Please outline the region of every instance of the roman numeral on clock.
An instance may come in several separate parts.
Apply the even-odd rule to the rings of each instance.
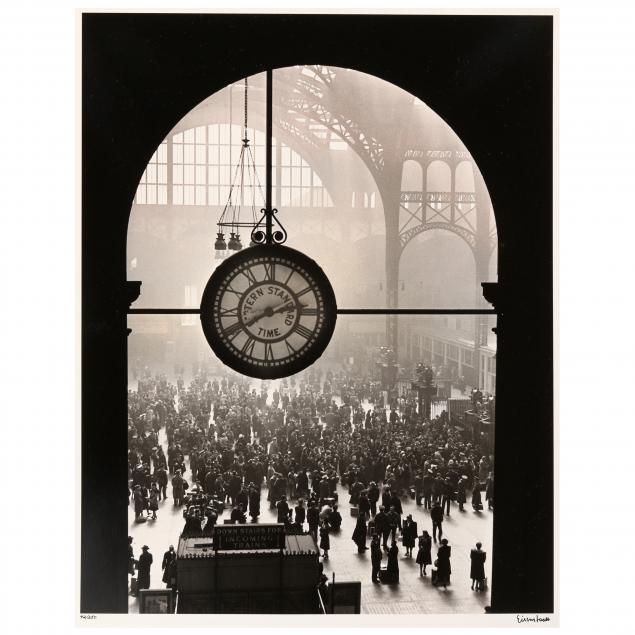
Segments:
[[[238,317],[238,309],[239,308],[235,307],[234,308],[226,309],[220,309],[220,317]]]
[[[308,340],[313,336],[313,332],[309,329],[301,324],[298,323],[293,330],[304,338]]]
[[[255,285],[258,282],[250,268],[245,268],[247,269],[243,269],[241,273],[246,277],[248,281],[251,285]]]
[[[296,297],[299,298],[309,292],[312,291],[312,286],[308,286],[297,293],[296,292]]]
[[[253,338],[248,336],[246,341],[241,348],[241,352],[248,356],[253,357],[253,351],[255,344],[256,340]]]
[[[264,345],[265,349],[264,361],[271,361],[275,359],[273,352],[272,344],[265,341]]]
[[[265,275],[265,279],[271,281],[275,281],[276,275],[276,265],[274,261],[270,263],[265,263],[264,265]]]
[[[301,315],[304,316],[317,316],[318,312],[318,309],[314,307],[303,307],[301,310]]]
[[[226,336],[232,341],[242,329],[242,324],[238,321],[232,324],[228,327],[224,329]]]
[[[240,292],[235,290],[230,286],[228,285],[226,289],[226,292],[235,294],[237,297],[242,299],[243,295],[244,294]]]
[[[296,349],[290,344],[288,340],[285,340],[285,342],[287,349],[289,355],[294,355],[292,354],[296,353]]]

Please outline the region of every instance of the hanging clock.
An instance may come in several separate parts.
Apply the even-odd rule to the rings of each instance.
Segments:
[[[257,245],[236,253],[218,266],[207,283],[202,298],[200,314],[204,334],[215,354],[228,366],[245,375],[265,379],[285,377],[303,370],[320,357],[330,340],[336,323],[337,311],[335,296],[330,283],[322,269],[310,258],[298,251],[282,245]]]

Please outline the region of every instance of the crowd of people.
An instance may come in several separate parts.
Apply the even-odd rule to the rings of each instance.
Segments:
[[[266,502],[289,532],[302,532],[306,526],[318,542],[322,558],[329,558],[330,536],[342,526],[340,506],[348,504],[358,519],[352,537],[360,554],[367,550],[367,538],[371,538],[372,581],[379,581],[383,553],[387,554],[386,580],[398,582],[398,533],[408,558],[415,556],[422,577],[432,563],[432,544],[439,542],[433,574],[435,583],[446,587],[451,576],[450,546],[443,536],[443,519],[457,510],[464,513],[468,497],[475,513],[483,509],[483,496],[492,510],[495,488],[490,455],[444,413],[430,421],[418,415],[416,396],[394,397],[369,377],[352,377],[344,372],[325,371],[316,364],[300,375],[284,379],[273,388],[264,381],[258,391],[250,379],[225,372],[200,372],[187,386],[180,377],[175,384],[146,370],[138,379],[138,389],[129,391],[128,443],[129,497],[137,522],[157,521],[160,500],[166,500],[170,483],[174,505],[184,507],[184,535],[209,534],[225,510],[234,523],[257,522],[261,512],[262,489],[266,489]],[[403,520],[402,498],[409,496],[430,513],[432,536],[425,530],[420,533],[410,514]],[[480,546],[472,550],[473,588],[482,589],[485,555]],[[338,500],[338,483],[348,488],[347,501]],[[167,439],[167,451],[158,440],[163,428]]]

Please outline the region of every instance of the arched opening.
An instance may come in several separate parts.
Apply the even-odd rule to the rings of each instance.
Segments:
[[[282,446],[296,452],[287,432],[299,433],[289,405],[286,420],[272,415],[272,390],[292,402],[300,389],[312,411],[306,435],[324,427],[326,414],[323,403],[356,403],[364,414],[356,423],[355,453],[370,455],[368,471],[380,482],[390,477],[369,444],[395,408],[421,421],[446,425],[440,414],[450,410],[450,400],[466,402],[472,386],[496,390],[483,334],[483,322],[472,315],[407,315],[392,321],[367,309],[383,311],[388,297],[396,298],[395,308],[430,309],[479,309],[480,282],[473,254],[479,246],[478,209],[490,208],[489,198],[479,201],[476,193],[481,182],[466,148],[440,116],[399,88],[365,74],[345,69],[294,67],[274,71],[272,194],[279,216],[289,235],[289,245],[307,254],[323,268],[335,291],[338,307],[359,312],[340,317],[335,334],[319,361],[301,374],[266,385],[228,372],[201,336],[200,320],[196,314],[164,315],[159,309],[195,309],[215,263],[213,246],[217,224],[230,190],[245,132],[241,124],[244,84],[238,81],[204,100],[174,126],[152,157],[141,180],[131,213],[128,237],[128,276],[142,282],[142,293],[134,308],[157,308],[157,315],[132,315],[129,319],[129,384],[132,406],[131,450],[142,458],[142,443],[151,433],[148,422],[156,420],[149,396],[156,393],[157,380],[173,386],[195,412],[175,414],[159,444],[180,436],[183,427],[195,441],[183,463],[193,479],[206,479],[191,456],[212,428],[215,444],[220,438],[232,451],[239,470],[264,447],[249,421],[220,414],[226,402],[238,411],[246,405],[266,422],[265,448]],[[254,154],[253,180],[243,185],[242,203],[259,211],[264,202],[257,183],[264,185],[264,76],[249,77],[248,139]],[[341,480],[354,463],[350,437],[337,437],[331,417],[325,431],[314,437],[303,470],[328,450]],[[440,388],[429,411],[425,410],[413,385],[417,364],[431,364]],[[460,447],[493,461],[493,438],[476,438],[472,428],[460,436]],[[391,454],[413,442],[399,427],[383,438]],[[491,551],[491,517],[477,531]],[[254,402],[253,391],[265,390],[268,396]],[[396,363],[386,365],[386,349],[391,349]],[[145,404],[145,419],[136,407],[137,398]],[[430,439],[437,445],[444,439],[435,432]],[[234,444],[240,434],[250,442]],[[453,427],[465,422],[454,418]]]

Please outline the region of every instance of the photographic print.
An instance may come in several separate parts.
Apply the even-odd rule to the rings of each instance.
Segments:
[[[348,612],[361,625],[404,624],[515,624],[523,614],[558,623],[554,593],[553,228],[554,15],[148,14],[85,13],[81,15],[82,173],[82,441],[80,614],[174,613],[185,624],[205,625],[209,615],[260,616],[257,623],[285,625],[286,614],[311,614],[326,624]]]

